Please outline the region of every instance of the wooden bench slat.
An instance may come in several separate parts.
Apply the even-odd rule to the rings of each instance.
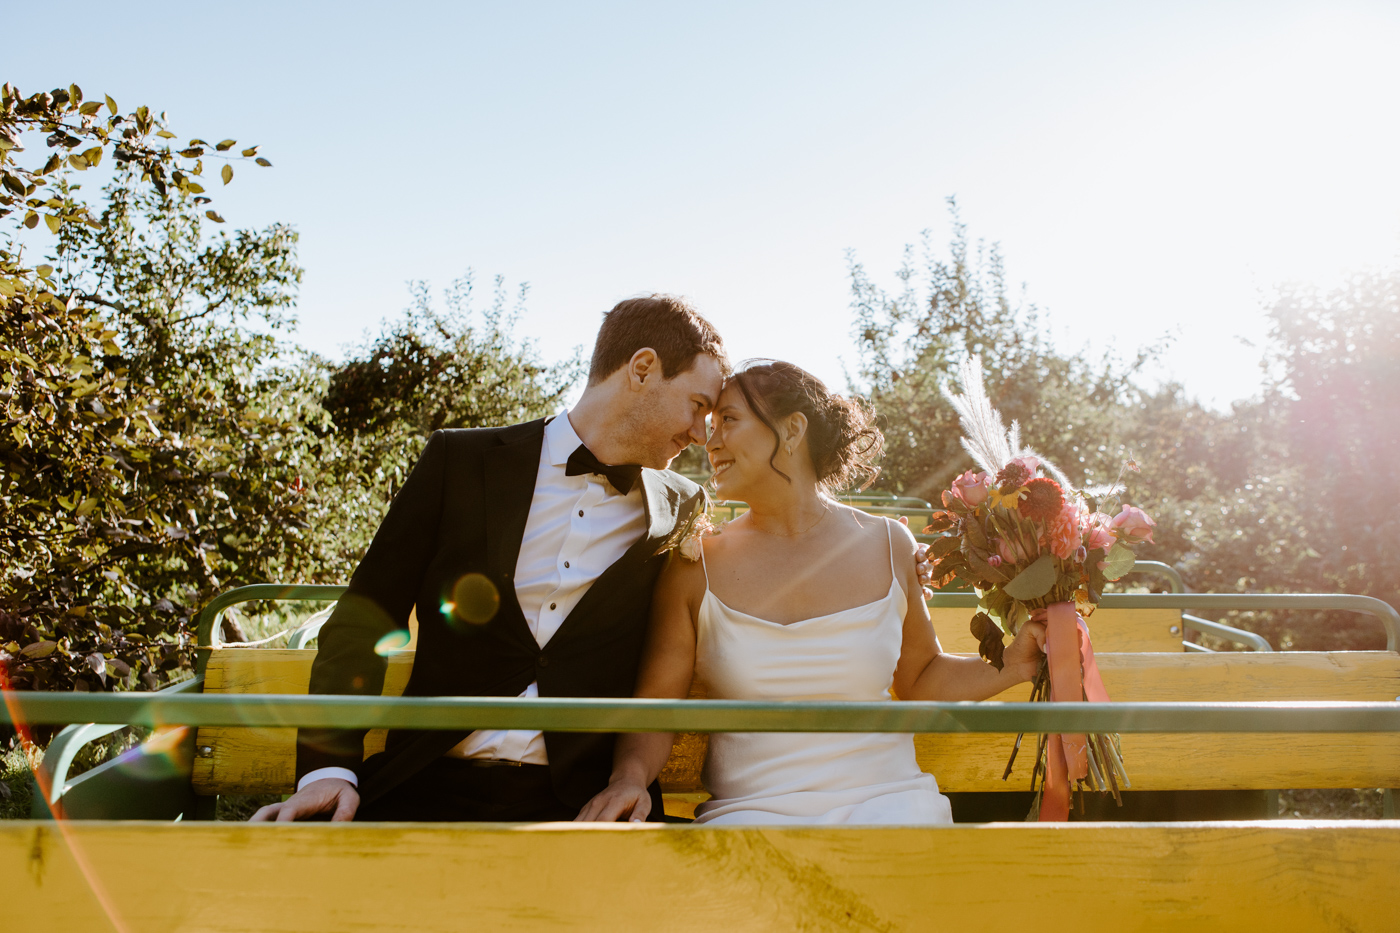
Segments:
[[[1174,609],[1124,609],[1102,608],[1095,611],[1088,621],[1096,652],[1183,652],[1181,612]],[[935,608],[930,610],[935,631],[944,650],[951,653],[977,654],[978,644],[969,631],[969,623],[977,610],[969,608]]]
[[[236,933],[253,930],[317,933],[352,929],[436,933],[463,929],[613,931],[957,930],[963,933],[1004,930],[1012,917],[1046,933],[1119,933],[1126,930],[1386,930],[1395,925],[1394,879],[1400,871],[1400,821],[1017,825],[1002,824],[915,828],[829,827],[710,828],[617,824],[306,824],[65,822],[61,834],[52,822],[0,822],[0,877],[7,879],[6,918],[12,929],[36,932],[107,929]]]
[[[1123,749],[1134,790],[1393,786],[1400,782],[1400,736],[1385,734],[1168,734],[1123,736]],[[1392,700],[1400,694],[1400,655],[1384,652],[1190,653],[1100,653],[1099,662],[1110,697],[1122,702],[1269,700]],[[195,759],[193,782],[198,793],[287,793],[294,783],[293,729],[201,728],[196,743],[212,747],[212,756]],[[1028,786],[1033,747],[1028,739],[1009,782],[1000,779],[1014,737],[989,734],[930,734],[915,737],[920,766],[934,775],[945,792],[1022,790]],[[214,654],[205,677],[208,692],[255,693],[304,693],[314,650],[227,649]],[[697,793],[706,737],[682,735],[662,776],[662,788],[671,793]],[[411,651],[390,657],[385,695],[400,695],[412,663]],[[366,739],[367,755],[383,748],[383,730],[373,730]],[[1029,686],[1023,685],[996,698],[1007,702],[1028,699]]]

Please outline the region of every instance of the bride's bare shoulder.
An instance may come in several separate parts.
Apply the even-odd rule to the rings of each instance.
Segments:
[[[656,597],[661,598],[683,599],[687,602],[696,602],[703,594],[706,587],[706,579],[704,566],[697,554],[695,560],[686,555],[680,547],[670,552],[656,585]]]

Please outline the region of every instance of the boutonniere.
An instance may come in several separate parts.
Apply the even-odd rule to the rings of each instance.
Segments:
[[[720,529],[711,521],[708,512],[697,512],[691,519],[677,546],[677,550],[682,557],[693,562],[700,560],[703,552],[702,539],[708,535],[718,534]]]
[[[667,539],[659,553],[674,551],[687,560],[698,561],[702,553],[702,540],[706,535],[718,534],[720,529],[711,520],[707,510],[698,508],[684,524],[680,525]]]

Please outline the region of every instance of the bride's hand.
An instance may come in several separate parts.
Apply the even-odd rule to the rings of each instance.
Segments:
[[[1021,627],[1014,640],[1006,648],[1003,653],[1003,667],[1013,671],[1019,676],[1019,682],[1032,681],[1037,675],[1041,661],[1044,655],[1046,631],[1044,622],[1039,621],[1026,621]]]
[[[917,545],[916,558],[916,568],[925,601],[932,598],[933,592],[930,588],[933,581],[933,563],[928,556],[928,545],[921,543]],[[909,523],[907,516],[899,516],[899,522],[908,527]]]
[[[608,787],[590,800],[580,812],[575,821],[613,822],[617,821],[644,822],[651,810],[651,797],[646,787],[634,782],[621,780],[610,783]]]

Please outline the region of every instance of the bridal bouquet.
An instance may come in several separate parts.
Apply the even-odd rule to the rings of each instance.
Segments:
[[[965,434],[961,442],[984,472],[965,471],[942,495],[943,510],[935,511],[924,533],[937,536],[930,548],[935,588],[958,578],[976,588],[981,607],[970,623],[982,657],[1001,669],[1004,635],[1014,636],[1027,621],[1035,619],[1046,623],[1046,658],[1032,687],[1031,701],[1109,701],[1096,665],[1085,617],[1091,616],[1106,582],[1121,578],[1134,567],[1136,546],[1152,540],[1153,521],[1141,510],[1124,504],[1112,518],[1106,511],[1122,491],[1119,481],[1109,488],[1076,490],[1060,470],[1020,442],[1019,424],[1013,422],[1009,431],[985,395],[980,364],[974,359],[961,367],[962,395],[943,390],[961,418]],[[1031,781],[1033,791],[1039,782],[1038,811],[1040,820],[1064,820],[1068,816],[1071,785],[1112,792],[1121,805],[1118,790],[1129,786],[1117,734],[1041,735]],[[1018,736],[1003,778],[1009,776],[1023,736]],[[1124,470],[1138,468],[1129,460]]]

